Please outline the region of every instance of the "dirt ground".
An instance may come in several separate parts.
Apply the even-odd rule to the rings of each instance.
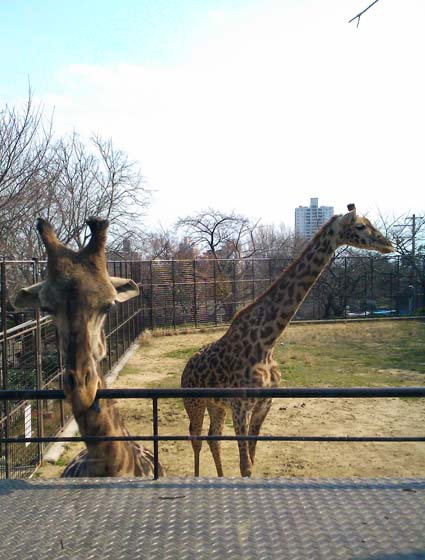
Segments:
[[[259,477],[294,476],[317,477],[425,477],[425,443],[361,443],[259,442],[253,476]],[[423,399],[284,399],[275,400],[263,427],[262,434],[285,435],[374,436],[423,435],[425,422],[425,405]],[[178,356],[187,348],[199,347],[222,335],[220,331],[151,338],[132,356],[114,384],[118,387],[177,387],[187,358]],[[168,442],[160,445],[160,459],[169,476],[191,476],[193,472],[193,455],[190,442]],[[133,399],[117,403],[131,434],[151,434],[151,403]],[[160,435],[187,434],[188,420],[180,400],[159,401]],[[222,452],[225,476],[240,476],[237,442],[222,442]],[[59,476],[64,466],[81,446],[68,446],[58,465],[42,467],[37,476]],[[201,476],[216,476],[214,464],[207,444],[204,442],[201,455]],[[423,374],[406,371],[410,385],[423,384]],[[234,435],[229,413],[224,433]],[[204,423],[204,434],[208,429],[208,417]]]

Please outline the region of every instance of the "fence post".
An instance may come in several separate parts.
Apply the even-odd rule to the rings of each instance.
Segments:
[[[232,295],[233,299],[232,306],[233,307],[232,311],[232,315],[233,317],[236,312],[237,306],[237,288],[236,267],[236,263],[234,258],[232,261],[233,268],[232,287]]]
[[[370,259],[370,311],[370,315],[373,319],[374,313],[374,304],[372,303],[374,300],[374,263],[373,256],[371,256]]]
[[[119,323],[119,305],[113,306],[114,320],[114,357],[113,359],[115,364],[119,358],[119,330],[117,327]],[[117,276],[117,270],[116,263],[114,260],[113,265],[113,276]]]
[[[138,303],[139,305],[137,317],[138,323],[138,332],[139,336],[146,328],[145,311],[144,299],[145,301],[144,287],[142,283],[140,286],[140,293],[138,297]]]
[[[425,316],[425,289],[424,285],[425,281],[425,256],[423,256],[422,259],[422,279],[421,283],[422,289],[422,314],[424,314]]]
[[[397,258],[397,276],[396,280],[397,284],[397,291],[396,310],[397,316],[400,316],[401,308],[401,304],[400,283],[400,255],[398,255]]]
[[[347,307],[348,303],[347,292],[347,256],[345,256],[344,259],[344,317],[346,320],[347,316]]]
[[[255,289],[255,274],[254,259],[251,259],[251,266],[252,284],[252,293],[251,298],[253,302],[255,299],[256,290]]]
[[[126,337],[127,330],[127,326],[124,322],[124,318],[126,314],[126,305],[128,304],[128,300],[118,306],[119,308],[120,319],[119,320],[120,324],[122,347],[122,354],[125,353],[126,348],[127,336]],[[119,277],[124,278],[123,267],[123,263],[121,260],[119,263]]]
[[[171,261],[172,284],[172,322],[173,328],[175,331],[176,327],[176,296],[175,275],[175,262],[173,258]]]
[[[150,260],[150,328],[153,330],[155,327],[154,304],[154,291],[153,270],[153,262],[154,261]]]
[[[129,344],[132,344],[136,338],[135,317],[134,319],[135,304],[136,298],[132,298],[129,302],[128,311],[129,316],[132,316],[132,318],[129,322]],[[127,260],[126,265],[126,277],[134,280],[133,265],[132,261],[128,262]]]
[[[109,371],[112,367],[112,353],[111,344],[112,346],[111,336],[108,336],[107,345],[107,353],[108,365]],[[106,333],[110,334],[111,328],[111,311],[109,311],[106,318],[106,329],[105,336],[106,338]]]
[[[42,366],[42,340],[41,335],[40,312],[40,308],[35,308],[34,313],[36,325],[35,334],[35,355],[36,377],[36,389],[43,389]],[[37,400],[36,411],[37,409],[37,437],[44,438],[44,401],[40,400]],[[33,259],[33,276],[35,284],[39,281],[38,262],[38,258],[34,257]],[[38,443],[38,462],[41,463],[43,455],[44,443]]]
[[[194,290],[193,294],[194,300],[194,323],[196,329],[197,327],[197,294],[196,273],[196,261],[194,258],[193,263],[193,282]]]
[[[55,328],[56,345],[58,354],[59,374],[59,388],[63,390],[63,357],[60,348],[59,338],[57,329]],[[61,427],[64,427],[65,421],[64,406],[64,402],[61,398],[59,401],[60,417],[60,421]]]
[[[1,285],[1,307],[2,329],[3,336],[2,355],[2,387],[5,391],[8,387],[8,369],[7,334],[7,314],[6,285],[6,265],[4,257],[1,266],[1,277],[0,281]],[[3,408],[5,420],[5,437],[10,438],[10,411],[9,402],[5,399]],[[4,447],[5,469],[5,478],[10,478],[10,465],[9,444],[5,442]]]
[[[216,259],[214,259],[213,262],[213,287],[214,307],[214,312],[215,326],[219,325],[218,324],[217,311],[217,278],[216,263]]]

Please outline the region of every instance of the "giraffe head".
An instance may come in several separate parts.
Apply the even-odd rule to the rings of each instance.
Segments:
[[[355,205],[350,203],[347,207],[349,212],[335,218],[332,227],[336,231],[337,241],[337,245],[348,245],[359,248],[370,250],[375,250],[385,254],[393,252],[394,248],[389,240],[374,227],[368,219],[357,215]]]
[[[101,382],[98,372],[98,362],[106,356],[106,344],[103,327],[107,312],[117,302],[123,302],[135,296],[140,292],[133,280],[112,277],[108,274],[105,250],[108,222],[97,218],[90,218],[87,222],[91,232],[91,237],[87,245],[77,252],[70,249],[59,241],[51,225],[44,220],[38,219],[37,228],[47,253],[47,280],[19,290],[15,303],[19,307],[40,307],[54,317],[58,332],[60,346],[65,358],[65,377],[64,389],[67,399],[72,403],[74,416],[91,409],[99,410],[95,396]]]

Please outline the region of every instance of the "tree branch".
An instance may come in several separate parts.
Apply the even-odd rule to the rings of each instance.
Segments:
[[[357,23],[356,27],[360,26],[359,25],[361,16],[367,11],[380,0],[374,0],[373,2],[362,11],[355,16],[351,19],[350,19],[348,23],[350,23],[357,19]]]

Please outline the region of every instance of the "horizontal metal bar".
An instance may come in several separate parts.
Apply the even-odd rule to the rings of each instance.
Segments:
[[[34,320],[30,320],[13,327],[9,328],[7,331],[7,340],[10,340],[18,336],[23,336],[21,335],[27,334],[36,330],[37,326],[37,322]],[[40,318],[41,327],[53,321],[50,315],[46,315]],[[2,331],[0,334],[0,342],[2,342],[4,337]]]
[[[339,388],[220,388],[190,388],[168,389],[122,389],[118,388],[108,389],[102,389],[97,392],[97,399],[142,398],[258,398],[359,398],[404,397],[425,397],[425,387],[415,386],[411,387],[395,387],[373,388],[361,387]],[[63,390],[28,390],[0,390],[0,400],[55,400],[65,398]]]
[[[6,260],[2,261],[7,265],[11,265],[26,264],[34,265],[34,261],[32,258],[31,260],[27,259],[22,259],[24,260]],[[45,260],[40,260],[39,259],[38,264],[45,264],[48,262]]]
[[[283,441],[289,442],[294,441],[321,442],[425,442],[425,436],[352,436],[257,436],[249,435],[245,436],[217,435],[193,436],[188,435],[186,436],[147,436],[115,436],[57,437],[30,438],[18,437],[0,438],[0,443],[36,443],[41,442],[45,443],[58,442],[84,442],[88,443],[95,442],[126,441],[199,441]]]
[[[114,334],[121,329],[138,315],[142,313],[142,308],[139,308],[139,309],[125,319],[125,320],[112,330],[108,332],[105,336],[107,340],[108,339]]]

